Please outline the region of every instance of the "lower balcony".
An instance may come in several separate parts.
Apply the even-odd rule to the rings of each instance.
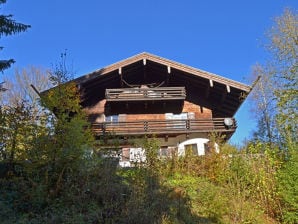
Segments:
[[[198,119],[176,120],[152,120],[136,121],[118,122],[114,123],[112,122],[92,123],[92,129],[95,134],[100,137],[108,135],[127,136],[154,135],[158,136],[175,135],[195,133],[210,133],[214,132],[226,134],[228,139],[235,131],[237,126],[234,118],[214,118],[212,119]]]

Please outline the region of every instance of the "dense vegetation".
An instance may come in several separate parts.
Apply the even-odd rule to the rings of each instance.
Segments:
[[[287,175],[290,171],[295,175],[297,163],[283,166],[285,160],[278,152],[261,143],[249,146],[246,151],[237,152],[235,148],[228,145],[222,145],[220,154],[212,153],[203,157],[194,156],[190,153],[180,158],[175,155],[167,159],[157,159],[158,141],[145,139],[142,144],[147,150],[147,161],[143,164],[136,164],[136,168],[124,169],[117,168],[117,163],[114,159],[104,158],[96,151],[92,154],[87,152],[92,143],[89,133],[84,127],[84,123],[77,116],[64,124],[59,122],[55,123],[55,130],[36,130],[41,127],[31,127],[27,125],[19,128],[17,145],[13,137],[3,152],[0,186],[0,215],[1,223],[277,223],[285,221],[293,224],[297,219],[295,214],[291,215],[296,207],[295,195],[291,195],[292,189],[286,189],[282,186],[296,187],[295,183],[286,183],[290,180]],[[31,135],[23,137],[25,132]],[[3,168],[8,169],[3,174]],[[15,158],[10,158],[13,153]]]
[[[271,32],[273,41],[270,46],[278,56],[278,60],[271,60],[270,65],[256,67],[257,74],[263,73],[262,79],[267,78],[266,84],[278,82],[280,86],[268,94],[262,91],[262,80],[256,85],[254,101],[260,110],[259,125],[253,139],[240,149],[227,144],[220,144],[220,138],[213,139],[221,145],[220,153],[211,153],[203,157],[197,157],[188,152],[184,158],[174,154],[168,158],[159,159],[156,155],[159,148],[158,142],[154,139],[145,139],[137,144],[145,148],[147,160],[142,164],[138,164],[133,168],[119,169],[115,159],[103,157],[97,142],[93,138],[84,114],[79,105],[79,97],[74,83],[64,84],[70,78],[63,60],[50,73],[49,81],[58,86],[55,91],[49,91],[41,97],[40,103],[26,90],[22,98],[16,95],[5,98],[3,92],[0,117],[0,223],[186,223],[298,223],[297,177],[298,173],[297,134],[297,15],[287,10],[283,16],[277,19],[276,29]],[[24,72],[18,76],[28,77],[28,73]],[[37,70],[31,70],[32,74],[37,75]],[[44,85],[43,79],[37,87]],[[21,82],[28,79],[20,78]],[[29,90],[29,86],[22,88]]]

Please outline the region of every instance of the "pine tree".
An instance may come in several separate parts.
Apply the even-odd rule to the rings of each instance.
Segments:
[[[26,25],[21,23],[19,23],[12,19],[13,15],[0,15],[0,38],[4,36],[8,36],[16,34],[22,32],[26,31],[29,27],[30,29],[30,25]],[[3,60],[0,60],[0,72],[2,72],[6,69],[10,67],[15,61],[14,59],[7,59]],[[0,5],[6,3],[6,0],[0,0]],[[2,48],[4,47],[0,47],[0,50],[4,49]]]

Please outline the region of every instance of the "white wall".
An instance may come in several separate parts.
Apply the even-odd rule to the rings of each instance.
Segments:
[[[196,144],[197,146],[197,155],[205,155],[205,149],[204,144],[208,143],[209,141],[209,139],[203,138],[193,138],[195,139],[190,139],[183,142],[178,145],[178,156],[184,156],[185,154],[185,145],[189,145]],[[219,148],[218,144],[215,143],[215,149],[217,153],[219,152]]]

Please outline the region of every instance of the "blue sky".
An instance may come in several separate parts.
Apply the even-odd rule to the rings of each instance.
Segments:
[[[67,48],[68,60],[73,66],[76,76],[80,76],[123,59],[145,51],[154,54],[238,81],[249,84],[248,77],[251,72],[251,67],[258,62],[262,63],[267,58],[262,46],[264,42],[264,33],[272,26],[274,17],[281,15],[285,7],[298,8],[298,0],[207,0],[186,0],[182,1],[174,0],[111,0],[107,1],[93,0],[80,1],[68,0],[46,0],[42,1],[30,0],[23,1],[9,0],[0,9],[0,14],[13,14],[15,20],[33,26],[27,32],[2,38],[1,45],[5,47],[1,54],[1,59],[13,58],[17,61],[12,68],[5,71],[4,75],[12,77],[16,68],[25,68],[32,65],[45,68],[50,68],[58,61],[62,52]],[[238,145],[245,139],[249,137],[255,125],[252,117],[249,112],[249,101],[246,101],[237,112],[238,129],[230,141]]]

